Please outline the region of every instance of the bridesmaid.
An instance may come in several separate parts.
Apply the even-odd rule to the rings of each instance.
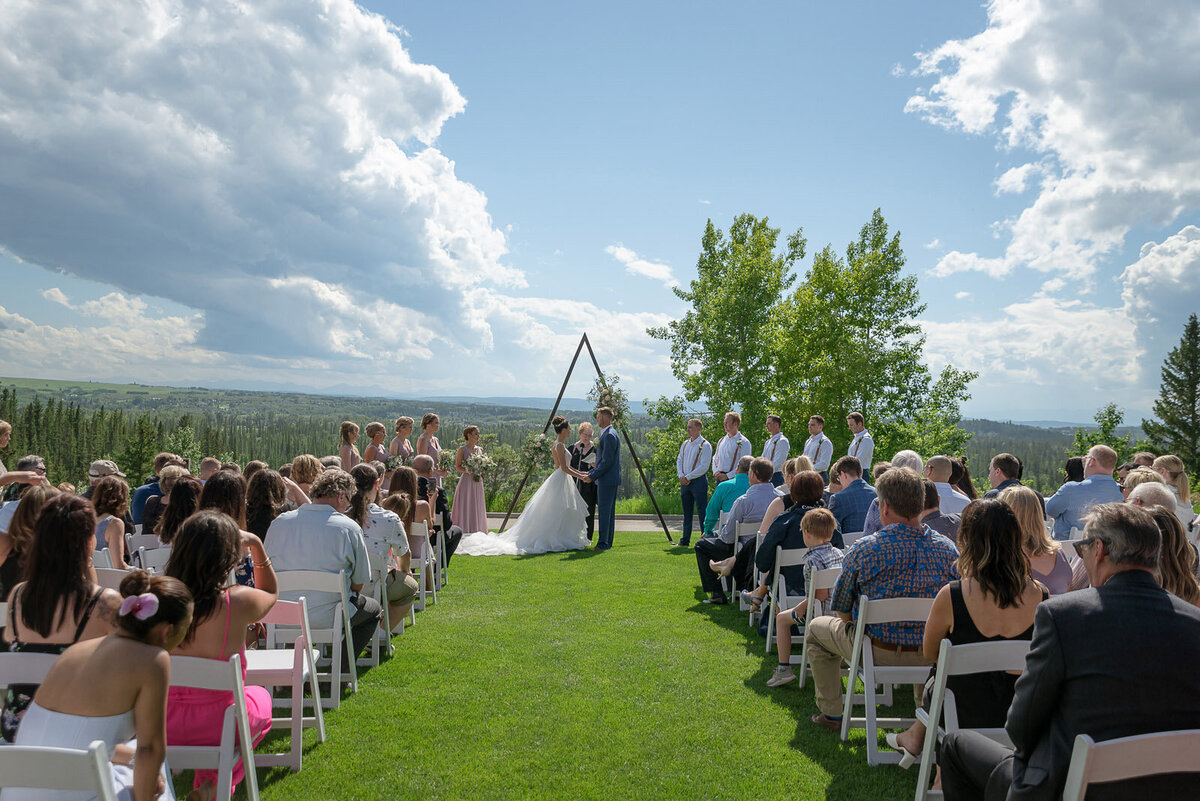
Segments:
[[[384,443],[387,428],[380,422],[370,422],[366,428],[366,433],[370,441],[365,450],[362,461],[368,462],[375,461],[384,462],[388,454],[388,450]]]
[[[408,439],[413,432],[414,420],[407,416],[400,416],[395,422],[394,430],[396,435],[389,444],[388,451],[390,455],[399,456],[410,462],[415,453]]]
[[[422,434],[418,437],[416,449],[418,455],[427,454],[434,460],[433,474],[437,479],[437,485],[440,489],[443,485],[442,479],[450,474],[440,467],[440,456],[441,452],[440,443],[436,435],[440,427],[440,417],[434,413],[428,413],[423,416],[421,423]]]
[[[463,431],[463,436],[466,444],[458,448],[455,458],[455,470],[461,475],[455,491],[451,512],[452,523],[460,527],[464,533],[488,532],[485,494],[482,480],[467,468],[467,458],[472,455],[484,453],[478,444],[480,437],[479,427],[470,424]]]
[[[341,424],[340,431],[340,445],[338,454],[342,462],[342,469],[348,472],[363,460],[355,444],[361,430],[358,425],[350,421],[346,421]]]

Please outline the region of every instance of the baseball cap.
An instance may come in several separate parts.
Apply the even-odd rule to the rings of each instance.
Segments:
[[[111,460],[98,460],[91,463],[89,470],[89,478],[96,479],[111,475],[115,475],[123,478],[127,475],[120,471],[116,463]]]

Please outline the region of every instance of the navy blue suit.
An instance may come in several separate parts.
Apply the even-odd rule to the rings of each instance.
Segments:
[[[612,546],[615,527],[615,507],[617,490],[621,483],[620,462],[620,440],[614,428],[610,425],[602,431],[597,441],[597,458],[596,465],[588,474],[597,487],[598,526],[597,549],[607,549]]]

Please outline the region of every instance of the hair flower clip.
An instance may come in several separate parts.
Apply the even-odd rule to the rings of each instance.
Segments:
[[[147,592],[139,595],[126,597],[121,604],[119,611],[119,617],[131,614],[138,620],[144,621],[155,614],[159,607],[159,600],[155,594]]]

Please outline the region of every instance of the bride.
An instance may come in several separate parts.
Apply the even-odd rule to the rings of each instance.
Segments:
[[[586,478],[587,474],[571,469],[564,442],[570,433],[570,425],[564,417],[557,416],[551,421],[557,436],[552,451],[556,469],[543,483],[529,501],[513,527],[500,534],[481,532],[464,534],[455,554],[478,555],[512,555],[584,549],[588,544],[585,522],[587,513],[586,505],[575,484],[575,478]]]

